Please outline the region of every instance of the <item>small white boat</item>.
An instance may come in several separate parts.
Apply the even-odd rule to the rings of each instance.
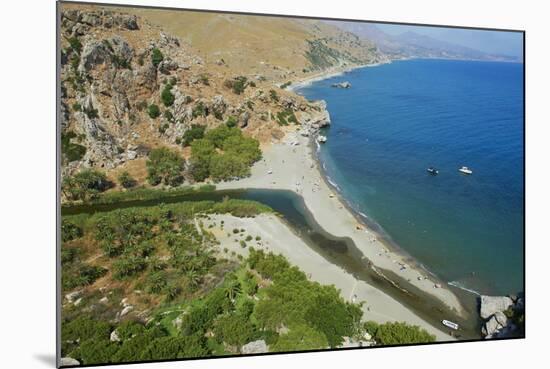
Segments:
[[[459,170],[460,172],[464,174],[471,175],[473,173],[471,169],[470,169],[466,166],[462,166]]]
[[[447,320],[442,320],[442,324],[454,330],[458,330],[459,326],[458,324]]]
[[[267,174],[271,174],[274,172],[272,170],[268,170],[267,173]]]
[[[322,135],[320,135],[317,137],[317,141],[320,143],[325,143],[327,141],[327,137]]]

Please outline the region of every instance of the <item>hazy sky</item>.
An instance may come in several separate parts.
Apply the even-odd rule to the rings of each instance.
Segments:
[[[490,31],[436,27],[409,26],[401,25],[376,24],[380,29],[389,34],[396,35],[409,31],[428,36],[439,40],[461,45],[489,53],[501,54],[512,56],[518,56],[522,55],[523,42],[522,33],[516,32]]]

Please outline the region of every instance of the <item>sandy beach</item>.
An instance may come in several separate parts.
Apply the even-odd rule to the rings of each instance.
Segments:
[[[376,268],[391,271],[418,288],[437,298],[458,314],[463,315],[464,311],[458,299],[453,292],[422,269],[414,266],[410,258],[392,249],[378,234],[360,222],[325,181],[319,170],[307,137],[303,137],[295,132],[289,132],[281,143],[274,143],[264,148],[263,159],[252,167],[252,175],[244,179],[218,184],[217,189],[244,189],[248,188],[265,189],[280,189],[292,191],[303,197],[306,205],[319,225],[334,236],[351,238],[366,258],[370,260]],[[404,320],[417,323],[422,320],[382,291],[355,280],[350,274],[346,282],[341,282],[343,277],[337,273],[329,274],[327,268],[319,263],[317,273],[310,271],[313,275],[319,273],[324,275],[324,283],[341,283],[344,298],[352,285],[357,284],[369,301],[371,319]],[[446,340],[451,337],[434,328],[425,321],[422,326],[428,325],[434,330],[444,335]],[[301,258],[295,263],[303,269],[307,267]],[[392,305],[398,306],[389,308],[388,300],[393,300]],[[296,247],[292,252],[300,252]],[[289,252],[288,257],[294,261]],[[302,241],[297,237],[296,242]]]

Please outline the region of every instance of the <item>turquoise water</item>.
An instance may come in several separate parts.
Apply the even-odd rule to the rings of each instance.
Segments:
[[[329,141],[322,146],[319,154],[327,175],[354,209],[378,224],[393,241],[439,277],[455,285],[482,293],[499,294],[515,293],[523,290],[524,185],[523,176],[523,64],[438,60],[407,60],[379,66],[358,69],[344,75],[317,82],[298,91],[309,99],[325,99],[332,119],[332,126],[325,132]],[[331,88],[331,83],[349,81],[353,86],[349,89]],[[469,166],[475,173],[471,176],[460,175],[458,168],[464,165]],[[440,171],[438,176],[430,176],[426,171],[427,166],[436,166]]]

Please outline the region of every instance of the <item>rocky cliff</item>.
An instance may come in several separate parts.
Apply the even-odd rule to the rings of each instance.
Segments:
[[[123,170],[129,171],[140,183],[144,179],[145,158],[150,149],[160,146],[169,146],[181,152],[184,157],[189,154],[189,149],[182,146],[182,136],[193,125],[203,125],[210,128],[229,123],[238,125],[246,135],[254,137],[264,143],[281,139],[286,131],[298,129],[293,125],[302,125],[309,133],[330,122],[324,102],[309,102],[292,92],[279,88],[282,80],[276,76],[244,72],[238,68],[229,67],[223,60],[206,61],[195,45],[167,33],[141,16],[96,6],[63,4],[61,14],[61,93],[62,175],[67,176],[82,168],[91,167],[101,169],[112,175]]]

